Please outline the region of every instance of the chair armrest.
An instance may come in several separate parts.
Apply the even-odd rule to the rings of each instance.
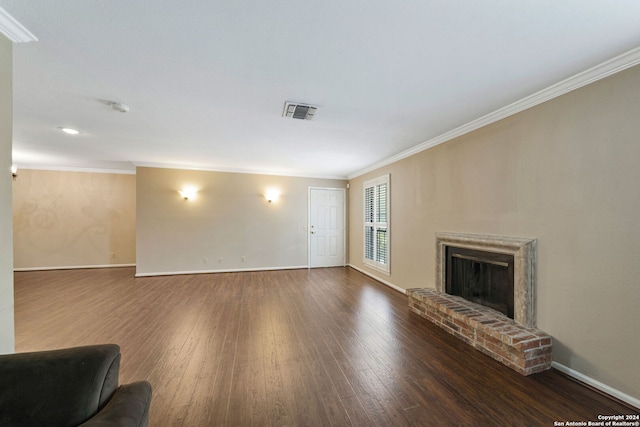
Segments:
[[[0,355],[0,425],[78,425],[98,413],[111,398],[118,386],[118,377],[120,358],[119,346],[110,344],[78,347],[56,350]]]
[[[146,381],[142,381],[120,386],[116,391],[111,399],[103,409],[91,419],[80,425],[83,427],[144,427],[148,426],[149,418],[149,408],[151,400],[152,392],[150,383]]]

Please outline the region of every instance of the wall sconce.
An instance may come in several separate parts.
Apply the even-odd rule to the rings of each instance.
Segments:
[[[17,165],[13,164],[11,167],[11,171],[13,180],[16,180],[17,176]]]
[[[278,201],[280,194],[278,190],[276,189],[269,189],[265,192],[264,196],[266,200],[270,203]]]
[[[195,199],[197,194],[197,189],[194,187],[186,186],[182,188],[184,189],[178,191],[185,201],[186,200],[193,200]]]

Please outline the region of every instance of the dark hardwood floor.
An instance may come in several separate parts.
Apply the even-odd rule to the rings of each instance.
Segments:
[[[576,383],[553,370],[525,378],[409,312],[405,296],[349,268],[341,268],[134,278],[134,268],[15,273],[16,350],[21,352],[109,342],[122,346],[121,384],[145,378],[152,383],[154,395],[151,408],[151,426],[497,426],[553,426],[555,421],[596,421],[598,415],[631,414],[635,411]]]

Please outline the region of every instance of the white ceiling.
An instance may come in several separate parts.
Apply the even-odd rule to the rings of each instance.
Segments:
[[[335,0],[217,0],[0,0],[0,6],[40,39],[36,42],[14,45],[14,162],[31,167],[134,170],[136,165],[210,169],[344,178],[515,102],[589,68],[640,46],[640,1],[634,0],[451,0],[447,1]],[[281,115],[285,100],[321,106],[314,121],[284,119]],[[118,113],[105,104],[105,100],[129,104],[130,113]],[[72,138],[56,130],[60,126],[76,127],[82,133]]]

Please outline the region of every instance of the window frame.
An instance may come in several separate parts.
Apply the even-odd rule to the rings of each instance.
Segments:
[[[390,186],[390,173],[382,176],[363,182],[363,263],[367,266],[380,271],[386,274],[390,274],[390,243],[391,239],[390,214],[391,195]],[[381,210],[379,189],[381,185],[386,185],[386,203],[384,207],[386,211],[386,221],[380,221],[379,214]],[[378,236],[380,231],[384,231],[386,248],[384,255],[386,262],[380,260],[378,242]],[[372,199],[372,205],[368,206],[367,191],[373,187]],[[372,257],[367,257],[370,252]],[[368,237],[372,240],[368,243]],[[367,234],[369,230],[371,234]]]

